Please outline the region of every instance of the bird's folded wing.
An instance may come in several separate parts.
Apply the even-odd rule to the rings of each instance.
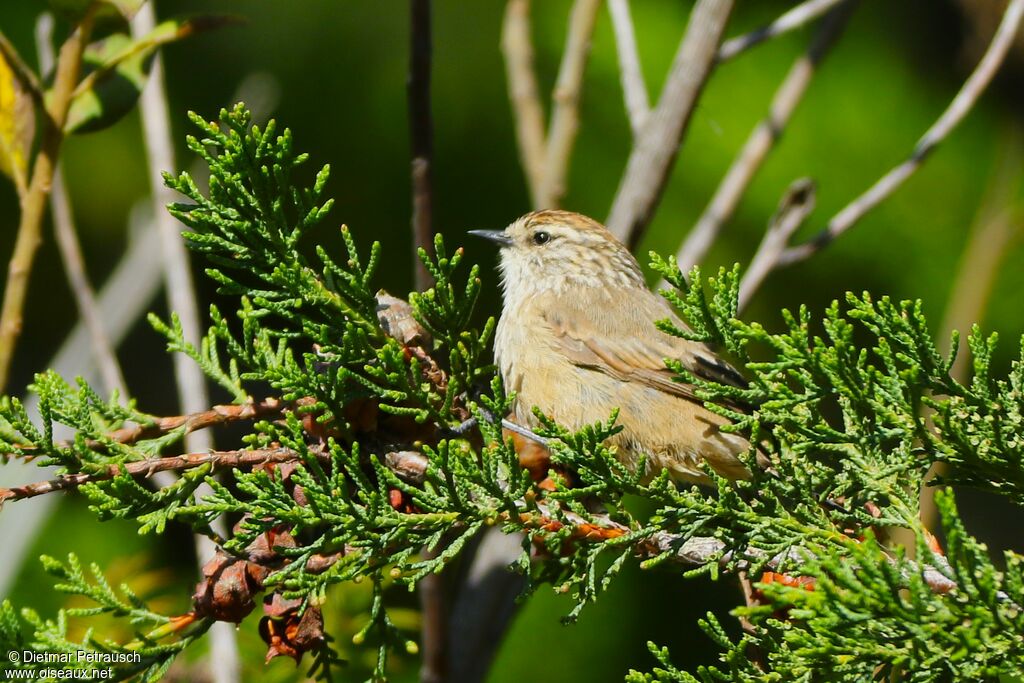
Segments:
[[[675,358],[696,375],[724,383],[742,386],[743,379],[735,369],[719,359],[705,345],[669,336],[657,331],[651,322],[651,333],[633,336],[616,336],[580,328],[578,323],[574,325],[561,316],[548,316],[547,321],[551,326],[558,351],[576,365],[604,373],[622,381],[642,383],[663,392],[700,403],[692,384],[676,381],[674,373],[665,366],[665,358]]]
[[[683,344],[687,345],[687,351],[681,359],[685,367],[695,375],[703,379],[744,389],[749,387],[748,381],[731,365],[719,357],[709,348],[703,344],[682,339],[677,340]]]

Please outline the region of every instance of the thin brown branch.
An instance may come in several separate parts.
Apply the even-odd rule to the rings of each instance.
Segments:
[[[650,112],[649,98],[641,66],[634,27],[630,11],[629,0],[608,0],[608,6],[614,32],[624,101],[634,138],[639,134]]]
[[[530,0],[508,0],[502,30],[501,46],[505,62],[509,94],[516,126],[516,137],[521,161],[526,177],[532,205],[538,207],[544,175],[544,168],[546,152],[544,115],[538,88],[534,64],[534,55],[530,29]]]
[[[807,259],[832,242],[898,189],[918,169],[941,142],[950,134],[972,109],[1000,68],[1019,30],[1024,13],[1024,0],[1011,0],[1004,13],[999,26],[985,54],[949,106],[919,141],[910,157],[893,169],[833,217],[822,231],[810,241],[787,249],[780,255],[777,267],[788,266]]]
[[[407,89],[412,156],[411,167],[412,191],[412,217],[414,280],[417,290],[424,291],[433,284],[433,279],[418,255],[420,248],[433,255],[432,200],[432,183],[433,130],[430,87],[432,51],[431,0],[411,0],[410,15],[410,56]],[[420,679],[423,683],[439,683],[444,680],[446,665],[445,614],[443,584],[440,576],[432,573],[421,581],[419,595],[423,618],[421,630],[422,652]],[[436,554],[431,548],[424,548],[423,554],[425,558]]]
[[[642,539],[635,544],[634,549],[638,557],[649,559],[659,558],[667,554],[670,561],[688,565],[705,565],[715,561],[724,568],[734,561],[734,553],[726,551],[727,545],[716,537],[686,537],[662,531]],[[619,538],[632,532],[630,528],[605,516],[596,516],[590,521],[572,512],[562,510],[562,516],[572,527],[569,536],[580,541],[602,542]],[[801,551],[794,549],[770,558],[764,551],[754,548],[749,548],[742,552],[741,559],[733,565],[739,571],[747,571],[756,561],[775,571],[784,568],[789,572],[797,569],[803,558]],[[940,568],[927,565],[911,565],[907,571],[920,571],[926,582],[933,591],[944,594],[956,589],[958,585],[946,576]],[[561,531],[567,523],[554,519],[542,502],[539,506],[540,513],[523,513],[518,520],[530,528],[546,531]]]
[[[160,417],[153,418],[152,422],[114,430],[106,435],[106,439],[120,444],[131,445],[143,440],[156,438],[180,429],[187,435],[193,432],[238,421],[248,421],[282,416],[285,410],[292,408],[295,404],[274,398],[269,398],[259,401],[251,401],[241,404],[218,405],[204,411],[184,415]],[[103,441],[88,440],[85,445],[89,448],[98,449],[103,447]],[[21,449],[30,453],[32,448],[26,446]],[[63,447],[69,447],[71,442],[59,444]]]
[[[432,277],[418,255],[420,249],[433,254],[432,203],[432,177],[433,131],[430,88],[432,49],[431,0],[411,0],[410,45],[410,56],[407,92],[412,153],[411,171],[412,185],[412,222],[415,287],[422,292],[433,284]],[[421,683],[439,683],[444,680],[446,668],[445,608],[442,578],[433,574],[423,578],[420,584],[419,597],[423,619],[421,629],[422,657],[420,671]],[[423,557],[428,558],[436,554],[432,548],[423,548]]]
[[[767,117],[756,125],[718,187],[712,199],[685,240],[677,255],[677,262],[682,271],[686,272],[702,261],[725,225],[730,220],[753,179],[781,137],[823,59],[842,33],[856,0],[842,0],[821,24],[805,53],[798,57],[775,93]]]
[[[89,482],[107,480],[123,474],[139,477],[151,477],[155,472],[184,470],[208,464],[214,469],[227,469],[298,460],[301,455],[288,447],[263,449],[192,453],[108,466],[99,472],[67,475],[48,481],[10,488],[0,488],[0,507],[5,501],[30,498],[55,492],[76,489]],[[801,562],[801,552],[794,549],[773,557],[758,549],[748,548],[737,563],[731,551],[727,552],[725,542],[715,537],[685,537],[661,530],[639,540],[633,546],[638,557],[652,559],[668,555],[667,560],[689,565],[700,565],[716,562],[724,567],[732,563],[739,571],[746,571],[755,561],[769,568],[791,570]],[[568,510],[561,509],[558,520],[546,502],[540,501],[535,511],[516,513],[502,512],[499,519],[507,520],[513,517],[528,530],[548,532],[562,532],[569,526],[568,538],[582,542],[604,542],[620,538],[634,532],[631,528],[603,515],[595,515],[588,519]],[[958,585],[937,567],[913,565],[908,571],[920,571],[927,584],[937,593],[947,593],[956,589]],[[406,451],[384,459],[391,466],[399,462],[405,472],[426,471],[429,462],[421,453]],[[310,447],[310,453],[327,463],[331,456],[323,447]]]
[[[54,173],[50,202],[50,207],[56,240],[70,288],[75,298],[81,319],[89,334],[93,355],[106,392],[117,391],[122,397],[127,394],[125,381],[115,353],[100,317],[94,290],[86,270],[61,165],[59,161]],[[49,13],[43,13],[37,21],[35,34],[40,67],[43,72],[49,71],[54,61],[52,38],[54,19]]]
[[[110,439],[119,443],[132,444],[144,439],[154,438],[182,428],[186,434],[200,430],[233,422],[253,420],[281,416],[286,409],[291,408],[294,404],[274,398],[267,398],[260,401],[250,401],[243,404],[217,405],[205,411],[183,415],[156,418],[152,424],[142,425],[117,430],[109,434]]]
[[[657,105],[651,113],[640,135],[636,138],[606,224],[613,233],[631,248],[635,246],[652,216],[666,184],[684,134],[704,85],[712,70],[719,43],[734,4],[733,0],[697,0]]]
[[[808,179],[799,179],[790,185],[781,201],[755,254],[741,281],[738,306],[739,310],[743,310],[769,273],[795,232],[813,210],[815,203],[815,187],[813,182]]]
[[[61,491],[74,490],[87,483],[108,480],[124,473],[134,477],[150,478],[161,472],[180,471],[210,464],[214,470],[230,469],[272,463],[279,463],[301,460],[301,454],[291,449],[280,447],[261,449],[217,451],[184,454],[109,465],[96,472],[64,475],[51,480],[14,487],[0,489],[0,509],[5,501],[26,499]],[[420,476],[426,473],[427,460],[421,453],[410,451],[387,453],[384,461],[397,472],[420,472]],[[309,445],[309,452],[325,463],[329,463],[332,457],[323,446]]]
[[[92,3],[81,21],[61,47],[58,58],[52,94],[43,119],[43,132],[39,150],[36,156],[28,189],[23,199],[18,230],[13,253],[10,261],[0,317],[0,392],[6,386],[16,344],[22,328],[23,312],[30,274],[41,239],[42,223],[55,169],[64,137],[63,129],[71,101],[71,95],[80,76],[83,51],[91,35],[97,3]]]
[[[300,457],[295,451],[283,448],[269,449],[218,451],[185,454],[133,462],[122,465],[110,465],[98,472],[69,474],[47,481],[9,488],[0,488],[0,508],[6,501],[26,499],[59,491],[75,490],[87,483],[108,480],[123,474],[139,477],[149,477],[158,472],[186,470],[208,464],[215,470],[284,462],[296,460]]]
[[[694,537],[686,539],[664,532],[658,532],[639,545],[638,550],[641,556],[656,557],[671,552],[670,560],[689,565],[702,565],[715,561],[724,566],[732,560],[732,553],[725,552],[726,544],[715,537]],[[944,594],[949,593],[957,588],[957,584],[946,576],[939,568],[928,565],[908,565],[908,571],[920,571],[925,582],[935,593]],[[788,570],[792,570],[795,563],[800,561],[800,557],[791,552],[787,554],[769,558],[765,566],[776,570],[783,566]],[[751,560],[763,560],[767,554],[755,549],[748,549],[743,555]],[[739,563],[741,568],[748,567],[750,563],[745,561]]]
[[[583,77],[597,15],[601,5],[600,0],[576,0],[571,11],[564,53],[552,97],[552,115],[546,143],[543,180],[536,208],[556,208],[566,193],[568,168],[579,125],[579,104]]]
[[[747,608],[753,608],[760,604],[757,593],[747,571],[739,571],[736,576]],[[745,650],[746,656],[762,670],[767,670],[767,663],[764,651],[753,643],[748,643]],[[739,616],[738,621],[744,632],[753,636],[757,636],[757,629],[747,616]]]
[[[415,288],[423,292],[432,285],[432,278],[418,255],[420,248],[433,255],[432,200],[432,185],[433,129],[430,88],[432,49],[431,24],[431,0],[410,0],[410,49],[407,94],[412,158],[411,163],[413,259]]]
[[[720,48],[717,55],[717,62],[721,63],[729,60],[750,48],[807,24],[845,0],[807,0],[785,13],[769,24],[746,34],[725,41]]]
[[[423,577],[417,586],[422,615],[421,636],[421,652],[420,683],[441,683],[446,680],[447,664],[447,634],[444,583],[441,575],[434,573]],[[425,547],[420,555],[424,561],[435,558],[438,551]]]

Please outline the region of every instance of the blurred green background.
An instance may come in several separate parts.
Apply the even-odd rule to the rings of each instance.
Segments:
[[[397,294],[411,288],[409,153],[405,92],[408,28],[408,3],[330,0],[296,2],[185,0],[159,3],[160,16],[192,12],[224,12],[244,16],[247,23],[193,38],[163,51],[180,169],[193,164],[184,147],[188,109],[211,119],[253,74],[276,102],[272,115],[294,131],[297,148],[311,152],[311,167],[329,163],[333,172],[327,194],[337,199],[322,241],[337,248],[336,226],[346,223],[362,245],[379,238],[386,249],[378,284]],[[945,0],[865,0],[817,75],[783,139],[762,170],[705,265],[715,267],[749,260],[783,191],[795,177],[810,176],[818,182],[818,208],[801,235],[808,235],[906,155],[955,94],[979,55],[968,7],[1003,4]],[[923,299],[926,313],[938,328],[970,227],[1001,164],[1018,153],[1024,88],[1018,50],[970,117],[903,188],[826,251],[806,263],[772,275],[745,315],[775,326],[780,308],[805,304],[817,312],[848,290]],[[530,208],[516,150],[499,41],[504,2],[434,0],[435,225],[452,246],[465,243],[470,258],[483,264],[486,280],[480,315],[497,314],[499,301],[493,249],[462,237],[469,228],[500,228]],[[647,639],[670,646],[680,666],[713,661],[716,650],[694,624],[709,608],[724,611],[739,598],[734,585],[702,578],[686,582],[662,569],[645,574],[631,567],[574,627],[559,625],[570,604],[544,588],[529,600],[515,622],[489,679],[495,683],[536,677],[540,659],[549,680],[618,681],[629,668],[650,669]],[[675,251],[813,31],[807,27],[757,48],[718,69],[701,101],[655,219],[638,253]],[[139,538],[130,524],[97,524],[79,500],[65,499],[31,552],[10,597],[49,614],[62,603],[33,558],[44,551],[61,557],[70,551],[161,588],[169,609],[184,609],[194,576],[189,537],[177,530],[159,538]],[[148,192],[139,119],[134,113],[109,130],[68,139],[63,156],[74,210],[93,282],[100,285],[123,253],[128,213]],[[610,20],[601,12],[585,79],[580,126],[565,207],[600,218],[606,217],[630,147]],[[24,328],[10,385],[16,394],[49,360],[78,317],[49,230],[32,277]],[[118,350],[129,386],[144,411],[165,415],[177,412],[171,364],[160,339],[142,320]],[[632,5],[648,87],[656,97],[693,2],[640,0]],[[1008,365],[1024,332],[1022,246],[1017,240],[1007,255],[982,325],[1004,337],[999,362]],[[569,0],[534,2],[534,34],[542,91],[550,93],[564,41]],[[27,59],[35,64],[32,29],[43,2],[4,2],[0,27]],[[248,680],[288,680],[303,673],[280,659],[264,667],[252,619],[241,627]],[[362,653],[347,645],[367,596],[359,588],[338,591],[338,641],[353,663],[352,680],[358,680]],[[1004,513],[971,498],[966,515],[973,529],[997,546],[1008,542]],[[736,35],[769,21],[793,3],[740,1],[727,34]],[[19,211],[13,187],[0,182],[0,260],[9,259]],[[415,661],[409,657],[396,663],[396,680],[415,680]],[[204,308],[215,296],[195,263]],[[394,602],[413,606],[412,598],[396,593]],[[151,308],[165,315],[160,299]]]

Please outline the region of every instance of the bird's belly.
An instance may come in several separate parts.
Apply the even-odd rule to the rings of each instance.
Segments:
[[[562,362],[524,367],[518,382],[519,386],[515,409],[516,417],[527,424],[536,425],[538,421],[533,414],[534,406],[560,424],[574,430],[599,421],[606,421],[621,400],[621,383],[600,373],[596,373],[563,361]]]
[[[740,478],[750,475],[737,456],[749,446],[741,437],[721,432],[718,428],[726,420],[693,402],[636,382],[624,382],[604,374],[563,361],[552,363],[524,363],[516,375],[517,397],[514,412],[515,420],[521,424],[536,426],[538,421],[532,412],[535,407],[564,427],[575,430],[594,423],[607,421],[614,410],[619,409],[617,423],[623,429],[609,440],[621,461],[645,469],[650,477],[667,468],[675,477],[690,481],[707,482],[707,477],[699,465],[703,459],[720,473],[730,478]]]

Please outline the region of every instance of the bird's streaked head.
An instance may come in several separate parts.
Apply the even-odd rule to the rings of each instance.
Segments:
[[[559,295],[586,294],[595,290],[616,291],[624,287],[646,287],[638,264],[623,244],[601,224],[581,214],[559,210],[544,210],[526,214],[512,223],[504,231],[470,231],[476,235],[490,239],[501,246],[501,270],[506,301],[534,295],[550,290]]]

